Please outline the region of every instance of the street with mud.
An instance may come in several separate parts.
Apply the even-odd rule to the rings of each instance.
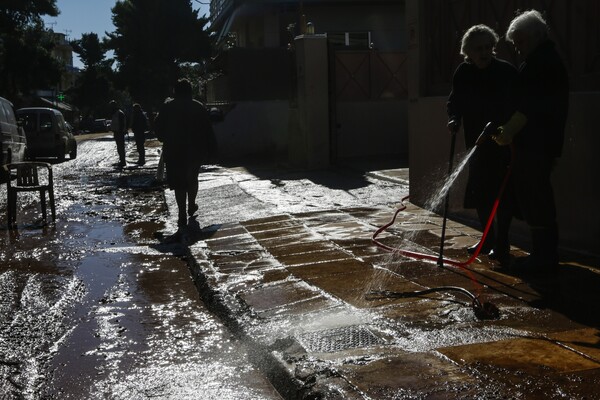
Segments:
[[[53,165],[57,215],[56,224],[42,224],[38,194],[19,194],[17,230],[6,230],[6,216],[1,214],[0,275],[0,389],[4,398],[193,398],[203,392],[202,398],[279,398],[269,384],[249,362],[243,345],[235,340],[221,322],[205,308],[193,283],[185,256],[185,247],[202,238],[201,228],[209,231],[224,223],[289,212],[303,212],[335,207],[393,203],[408,188],[374,179],[370,181],[350,177],[345,181],[334,175],[313,177],[302,172],[288,172],[284,184],[272,170],[232,168],[225,173],[216,166],[207,166],[200,177],[200,212],[184,232],[179,232],[166,206],[173,194],[155,180],[160,144],[156,141],[147,141],[147,164],[137,168],[133,141],[128,142],[128,168],[117,170],[115,144],[109,135],[81,141],[78,158]],[[0,208],[6,207],[6,184],[0,190]]]
[[[0,399],[74,398],[138,399],[143,398],[196,398],[200,392],[207,398],[239,399],[279,398],[268,383],[249,363],[243,346],[234,340],[222,323],[205,308],[192,281],[181,243],[161,239],[170,227],[163,187],[155,181],[158,150],[157,142],[148,142],[148,162],[145,166],[118,170],[114,166],[116,155],[114,143],[109,136],[80,142],[78,158],[53,165],[57,212],[56,224],[42,225],[38,194],[20,194],[17,230],[6,230],[6,214],[1,216],[0,260]],[[2,185],[0,200],[2,211],[6,205],[6,185]],[[132,163],[138,158],[131,141],[128,146]]]
[[[557,274],[532,278],[499,268],[486,256],[479,256],[467,265],[457,265],[468,257],[464,249],[477,241],[481,232],[454,221],[448,221],[443,267],[436,263],[442,217],[409,203],[394,225],[379,233],[376,247],[371,235],[389,221],[408,192],[407,170],[361,170],[360,165],[314,171],[296,170],[276,164],[205,165],[199,177],[198,212],[181,230],[177,226],[174,194],[156,179],[160,143],[147,140],[147,164],[138,168],[133,143],[128,143],[128,167],[117,170],[115,144],[108,135],[79,142],[79,157],[54,164],[57,222],[43,225],[37,195],[20,196],[16,231],[6,229],[6,217],[1,215],[0,292],[0,391],[6,399],[74,398],[147,399],[303,399],[498,398],[533,399],[598,398],[599,367],[597,302],[598,268],[566,256]],[[498,314],[478,316],[479,301],[497,306]],[[0,205],[4,208],[6,195],[3,184]],[[513,257],[524,253],[514,246]]]

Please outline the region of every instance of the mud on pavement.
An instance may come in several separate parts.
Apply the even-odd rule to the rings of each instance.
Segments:
[[[203,397],[231,399],[280,398],[271,386],[247,360],[245,349],[204,306],[192,281],[182,244],[161,242],[162,230],[169,229],[168,214],[163,195],[164,188],[154,180],[159,149],[148,142],[148,164],[142,167],[115,168],[116,155],[112,139],[100,137],[96,140],[80,142],[78,159],[53,164],[57,212],[56,224],[44,225],[40,218],[39,199],[34,196],[19,196],[18,230],[7,231],[5,215],[0,216],[0,389],[1,399],[92,398],[130,399],[135,398],[196,398]],[[130,163],[137,158],[131,142],[128,148]],[[3,184],[0,193],[0,204],[4,210],[6,194]]]

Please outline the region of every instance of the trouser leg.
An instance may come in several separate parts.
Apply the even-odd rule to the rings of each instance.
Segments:
[[[531,255],[538,264],[552,264],[558,262],[558,229],[556,221],[556,209],[553,190],[550,179],[553,159],[537,155],[524,154],[516,161],[515,182],[515,187],[521,212],[531,231],[532,244]]]
[[[145,161],[145,137],[143,133],[135,133],[136,149],[137,147],[138,157],[138,163],[143,164]]]
[[[124,164],[126,163],[125,158],[125,136],[121,133],[114,133],[114,137],[116,144],[120,164]]]
[[[504,193],[503,193],[499,203],[496,215],[496,224],[497,228],[496,233],[496,238],[495,251],[499,254],[508,254],[510,250],[510,244],[509,233],[510,227],[515,210],[515,196],[512,181],[509,181],[504,189]]]
[[[509,252],[510,248],[509,232],[510,226],[512,219],[512,210],[499,206],[496,217],[496,227],[497,225],[496,236],[495,251],[501,254],[505,254]]]
[[[482,249],[488,251],[492,249],[496,240],[495,231],[495,224],[496,223],[492,222]],[[485,207],[477,207],[476,212],[477,210],[478,217],[482,228],[484,231],[492,208],[487,206]]]
[[[175,196],[178,209],[178,224],[180,225],[184,224],[187,220],[186,215],[186,202],[187,194],[185,190],[181,189],[175,189]]]
[[[198,189],[198,180],[199,168],[192,168],[188,173],[187,179],[187,183],[188,209],[191,215],[193,213],[195,206]]]

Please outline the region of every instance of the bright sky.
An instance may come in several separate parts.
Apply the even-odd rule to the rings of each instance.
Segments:
[[[53,29],[54,31],[67,34],[69,40],[79,39],[83,33],[88,33],[93,32],[98,34],[99,38],[106,36],[105,32],[113,32],[114,28],[111,17],[112,17],[111,9],[117,0],[57,0],[56,3],[60,13],[56,18],[47,17],[43,18],[47,27]],[[209,5],[192,0],[192,7],[199,10],[200,16],[204,15],[209,16]],[[74,53],[74,66],[82,68],[83,65]],[[204,3],[209,3],[209,0],[200,0]]]

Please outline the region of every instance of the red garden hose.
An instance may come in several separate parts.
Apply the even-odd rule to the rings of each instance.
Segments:
[[[480,241],[474,252],[467,261],[457,261],[445,258],[442,259],[444,264],[461,267],[465,267],[473,262],[477,258],[494,219],[499,203],[511,174],[512,160],[511,160],[497,196],[495,200]],[[438,261],[438,257],[435,255],[420,253],[407,250],[393,248],[382,243],[377,240],[377,236],[395,223],[396,218],[399,213],[407,208],[404,203],[410,196],[408,195],[401,199],[401,207],[395,213],[391,221],[378,229],[372,236],[372,240],[375,245],[385,250],[399,254],[408,257],[418,259],[423,259],[433,261]],[[511,144],[511,152],[512,158],[514,161],[514,146]]]
[[[511,143],[511,162],[508,167],[497,196],[495,200],[490,214],[478,245],[472,255],[465,261],[458,261],[442,257],[442,250],[439,256],[435,255],[421,253],[392,247],[384,244],[377,240],[377,236],[395,223],[398,214],[407,208],[404,202],[411,196],[406,196],[401,199],[401,207],[397,209],[391,221],[378,229],[372,236],[372,240],[375,245],[387,251],[402,255],[410,258],[437,262],[440,267],[444,264],[455,266],[462,268],[468,273],[472,280],[478,287],[481,293],[481,286],[474,278],[471,273],[466,267],[474,261],[478,256],[493,222],[499,204],[511,174],[511,170],[515,155],[514,145]],[[496,306],[488,302],[481,302],[478,295],[473,295],[464,289],[455,287],[440,287],[413,292],[401,293],[403,292],[374,291],[370,292],[369,296],[398,297],[402,297],[417,296],[435,291],[456,290],[461,289],[460,292],[466,292],[472,299],[472,304],[477,318],[482,319],[494,319],[498,317],[499,312]],[[440,247],[443,249],[443,242]]]

